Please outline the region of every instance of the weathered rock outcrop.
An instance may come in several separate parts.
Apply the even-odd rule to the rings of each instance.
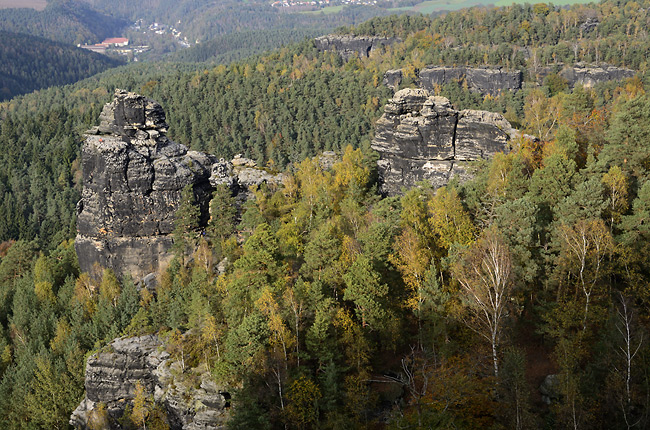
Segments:
[[[202,368],[183,371],[179,363],[172,360],[169,354],[162,349],[163,342],[156,336],[150,335],[141,337],[116,339],[102,351],[89,357],[86,364],[85,383],[86,393],[84,399],[71,415],[70,424],[79,429],[89,428],[89,421],[99,420],[99,405],[103,403],[107,416],[105,422],[111,430],[119,428],[118,421],[124,413],[126,406],[131,403],[135,396],[135,388],[138,381],[142,384],[147,395],[153,397],[156,403],[164,408],[170,429],[196,430],[225,428],[230,395],[219,388],[211,378],[209,372]]]
[[[597,17],[589,17],[581,24],[580,24],[579,28],[582,33],[589,33],[595,30],[598,26],[600,22],[599,21]]]
[[[634,76],[636,72],[630,69],[615,67],[607,64],[593,65],[587,65],[582,63],[578,63],[573,67],[566,67],[560,71],[559,75],[567,80],[571,88],[578,84],[588,87],[592,87],[597,84],[602,82],[623,80]]]
[[[252,161],[243,167],[210,155],[193,151],[166,138],[167,126],[163,109],[159,104],[140,95],[117,90],[113,102],[105,106],[100,117],[100,125],[89,131],[82,149],[82,167],[84,183],[81,200],[78,205],[76,248],[81,270],[93,273],[95,266],[113,269],[118,275],[131,274],[136,281],[149,273],[156,272],[170,260],[175,213],[179,206],[182,189],[188,185],[192,187],[201,212],[200,225],[205,225],[209,217],[208,210],[213,188],[217,183],[228,183],[233,193],[237,193],[251,185],[280,178],[255,167]]]
[[[484,95],[497,95],[502,91],[515,91],[521,89],[522,83],[522,74],[519,70],[507,71],[499,67],[487,68],[443,67],[428,67],[419,71],[418,76],[421,87],[432,92],[436,86],[442,85],[452,82],[465,81],[471,91],[480,93]]]
[[[398,88],[401,83],[403,78],[403,74],[401,69],[396,69],[394,70],[389,70],[385,72],[383,80],[383,84],[394,91]]]
[[[381,154],[378,163],[382,184],[382,192],[391,195],[399,194],[402,188],[412,187],[417,181],[427,180],[436,187],[444,186],[453,176],[468,177],[462,162],[486,158],[497,152],[504,152],[508,150],[508,139],[517,133],[501,114],[471,110],[455,111],[446,98],[433,96],[425,89],[405,89],[397,92],[385,107],[384,114],[376,123],[375,137],[371,146]]]
[[[393,37],[367,36],[339,35],[326,35],[314,39],[315,46],[320,51],[336,51],[345,61],[349,61],[352,57],[366,58],[370,56],[372,52],[382,47],[388,46],[401,40]]]
[[[560,385],[559,378],[557,374],[548,374],[545,378],[539,388],[543,402],[549,405],[560,400],[561,396],[560,391]]]
[[[207,220],[207,211],[211,188],[209,180],[212,164],[217,160],[205,154],[189,150],[184,146],[173,142],[166,137],[167,126],[164,112],[159,104],[142,96],[117,90],[113,102],[105,106],[100,117],[101,125],[89,131],[82,149],[82,167],[84,183],[81,200],[78,206],[76,249],[82,271],[92,272],[94,264],[113,269],[120,274],[130,273],[137,277],[154,272],[170,258],[167,252],[172,244],[171,233],[174,227],[174,214],[179,205],[182,188],[191,184],[201,207],[203,221]]]
[[[556,73],[567,81],[569,88],[572,88],[579,84],[589,88],[599,83],[611,81],[619,81],[633,77],[637,73],[633,70],[613,66],[603,63],[597,65],[593,64],[577,63],[572,66],[567,66],[557,65],[553,67],[543,67],[530,72],[535,76],[538,85],[542,85],[546,77],[552,73]]]

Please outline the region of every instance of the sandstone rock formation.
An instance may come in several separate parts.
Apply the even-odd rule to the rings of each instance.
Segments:
[[[571,88],[578,84],[588,87],[592,87],[598,83],[610,81],[622,80],[633,77],[637,72],[629,69],[616,67],[607,64],[593,65],[587,65],[582,63],[578,63],[573,67],[567,67],[560,71],[560,75],[567,80]]]
[[[429,66],[418,71],[417,74],[420,88],[433,92],[436,86],[441,86],[451,82],[465,82],[470,90],[485,95],[497,95],[503,91],[516,91],[522,88],[523,77],[519,70],[507,71],[500,67],[485,67],[479,68],[457,67],[445,67]],[[555,72],[567,80],[570,88],[580,84],[586,87],[591,87],[598,83],[629,78],[633,77],[637,73],[633,70],[616,67],[602,63],[598,65],[589,65],[582,63],[578,63],[573,66],[559,67],[544,67],[536,70],[537,82],[541,85],[545,77]],[[402,81],[403,74],[401,70],[390,70],[384,73],[383,84],[396,91]]]
[[[472,110],[455,111],[446,98],[433,96],[425,89],[405,89],[397,92],[385,107],[384,114],[377,122],[372,148],[380,152],[379,171],[382,182],[382,192],[391,195],[400,194],[402,188],[411,188],[417,181],[427,180],[436,187],[444,186],[453,176],[468,177],[462,162],[486,158],[497,152],[507,152],[509,139],[517,133],[501,114]]]
[[[156,336],[151,335],[142,337],[116,339],[102,351],[89,357],[86,364],[85,383],[86,393],[84,399],[71,415],[70,424],[79,429],[86,429],[97,414],[99,403],[103,404],[108,415],[109,428],[114,429],[120,428],[118,421],[124,413],[126,406],[131,403],[135,396],[135,388],[138,381],[143,385],[148,396],[152,396],[157,404],[163,407],[171,429],[195,430],[225,428],[230,395],[220,389],[212,380],[208,371],[200,368],[183,372],[178,362],[173,361],[168,353],[161,348],[164,343]],[[196,378],[196,383],[189,382]]]
[[[160,269],[171,259],[172,233],[174,226],[174,216],[180,202],[181,192],[185,186],[191,185],[201,212],[201,225],[205,225],[209,219],[208,209],[214,185],[227,182],[234,194],[247,190],[248,186],[266,181],[280,181],[280,177],[256,168],[252,161],[240,164],[219,160],[213,156],[193,151],[166,138],[167,126],[163,109],[158,103],[137,94],[116,90],[114,100],[105,106],[100,117],[100,125],[89,131],[82,149],[82,167],[84,183],[81,200],[78,205],[76,249],[81,269],[94,274],[95,266],[112,269],[119,275],[130,274],[137,280]]]
[[[100,117],[101,125],[89,131],[82,149],[82,167],[84,183],[81,200],[78,206],[76,248],[81,270],[91,272],[94,264],[113,269],[119,274],[132,273],[136,278],[155,271],[170,258],[168,251],[172,244],[171,233],[174,227],[174,214],[179,204],[182,189],[187,185],[192,185],[201,207],[203,220],[207,220],[207,210],[211,187],[208,179],[215,159],[205,154],[189,150],[184,146],[173,142],[166,137],[167,126],[164,113],[160,105],[142,96],[117,90],[113,102],[105,106]]]
[[[369,57],[371,53],[381,47],[390,45],[401,40],[397,38],[393,38],[374,36],[333,35],[326,35],[314,39],[315,46],[320,51],[334,51],[340,54],[344,61],[348,61],[353,57],[365,58]]]
[[[600,22],[599,21],[597,17],[588,17],[579,27],[580,31],[585,34],[594,31],[598,26]]]
[[[436,67],[430,66],[419,71],[418,76],[421,87],[432,92],[436,86],[455,81],[465,81],[471,91],[480,93],[484,95],[497,95],[503,90],[515,91],[521,89],[522,83],[522,75],[519,70],[507,71],[500,67],[484,68],[448,67]]]
[[[542,85],[546,77],[555,72],[567,81],[569,88],[572,88],[579,84],[589,88],[599,83],[611,81],[618,81],[633,77],[636,73],[634,70],[612,66],[606,63],[594,64],[577,63],[572,66],[557,65],[552,67],[543,67],[531,71],[535,78],[538,85]]]
[[[389,70],[385,72],[383,80],[383,84],[394,91],[398,88],[401,83],[403,78],[403,74],[400,68],[393,70]]]

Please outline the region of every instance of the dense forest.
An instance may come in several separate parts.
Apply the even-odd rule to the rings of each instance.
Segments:
[[[647,428],[650,424],[649,268],[650,166],[647,143],[650,132],[650,83],[646,75],[648,3],[609,2],[561,9],[547,5],[477,8],[436,17],[391,17],[374,19],[353,29],[356,33],[399,35],[403,41],[374,56],[345,63],[334,53],[319,53],[308,40],[265,55],[203,70],[197,65],[152,64],[117,68],[70,86],[45,90],[0,104],[0,296],[0,420],[4,428],[63,428],[83,395],[84,357],[118,336],[157,332],[169,336],[169,352],[191,366],[208,365],[215,379],[235,388],[230,428],[604,428]],[[81,191],[79,152],[83,130],[96,123],[101,108],[116,87],[137,91],[158,100],[167,111],[170,137],[193,148],[226,157],[241,153],[288,175],[282,185],[259,187],[238,217],[226,189],[217,189],[212,219],[204,232],[178,229],[176,240],[191,245],[178,249],[154,296],[106,270],[96,284],[79,270],[74,252],[75,206]],[[427,64],[501,65],[523,69],[527,80],[521,92],[483,97],[453,83],[438,89],[457,109],[481,108],[504,113],[512,123],[541,140],[514,140],[510,152],[473,165],[474,179],[435,190],[423,183],[399,197],[381,197],[377,192],[376,154],[369,147],[374,123],[392,92],[380,84],[386,69],[402,68],[406,73],[402,87],[415,84],[413,71]],[[555,74],[536,85],[536,68],[603,60],[640,71],[633,80],[571,89]],[[555,393],[547,405],[537,389],[547,375],[555,375]],[[337,150],[341,160],[327,171],[314,156],[325,150]],[[194,225],[190,198],[179,211],[178,225]],[[580,29],[588,17],[601,23],[589,32]],[[214,267],[227,256],[228,265],[222,275]],[[163,424],[152,415],[147,427]],[[123,425],[137,427],[127,415]]]
[[[325,34],[325,29],[311,28],[307,29],[271,30],[252,30],[238,32],[217,37],[206,42],[176,52],[164,59],[168,61],[193,62],[206,62],[220,64],[228,64],[236,61],[240,61],[252,56],[261,54],[268,51],[301,41],[306,38],[313,38]]]
[[[555,8],[545,3],[530,5],[515,5],[504,8],[475,8],[449,13],[441,17],[403,20],[395,16],[373,19],[354,27],[342,27],[339,32],[371,35],[402,36],[410,34],[410,62],[415,68],[429,64],[454,65],[498,65],[526,70],[534,75],[540,67],[551,65],[572,64],[579,62],[594,63],[605,62],[613,65],[630,67],[636,70],[647,70],[648,35],[646,10],[636,2],[603,2],[598,4],[575,5],[568,9]]]
[[[31,92],[42,88],[73,83],[111,68],[124,64],[121,61],[63,44],[36,37],[0,31],[0,101],[8,100],[17,95]]]

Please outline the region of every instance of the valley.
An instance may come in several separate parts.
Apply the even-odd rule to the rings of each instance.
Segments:
[[[390,15],[388,9],[349,5],[334,13],[307,11],[281,12],[264,1],[196,3],[149,0],[107,4],[52,1],[43,12],[25,10],[0,13],[2,25],[51,36],[0,31],[0,149],[0,429],[158,429],[625,429],[650,427],[650,343],[650,157],[650,77],[648,70],[650,2],[613,1],[565,6],[544,3],[476,7],[439,13]],[[129,36],[128,31],[162,31],[166,41],[136,62],[125,63],[69,46],[73,42],[95,44],[109,37]],[[195,46],[174,51],[179,35]],[[411,8],[435,6],[403,2],[390,5]],[[124,30],[138,18],[140,29]]]
[[[34,9],[40,11],[44,10],[47,4],[47,0],[0,0],[0,9],[17,8],[27,8]]]

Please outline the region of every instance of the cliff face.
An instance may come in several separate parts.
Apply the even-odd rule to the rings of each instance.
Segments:
[[[371,53],[381,47],[390,45],[401,40],[397,38],[380,37],[376,36],[327,35],[316,38],[314,41],[316,48],[320,51],[335,51],[342,57],[345,62],[355,57],[364,58],[370,57]]]
[[[625,68],[612,66],[606,63],[590,64],[580,62],[571,66],[562,64],[551,67],[542,67],[530,71],[535,77],[538,85],[542,85],[546,77],[552,73],[556,73],[567,81],[569,88],[572,88],[579,84],[586,87],[592,87],[596,84],[611,81],[619,81],[634,77],[637,72],[633,70]]]
[[[432,91],[436,85],[443,85],[450,82],[464,80],[471,91],[480,93],[484,95],[497,95],[502,91],[515,91],[521,89],[522,83],[522,75],[519,70],[507,71],[499,67],[491,68],[442,67],[427,67],[419,72],[419,80],[422,88]]]
[[[138,381],[143,385],[147,396],[154,399],[157,405],[162,406],[171,429],[195,430],[225,428],[230,395],[220,389],[211,379],[209,371],[199,368],[184,372],[179,362],[172,360],[169,354],[162,349],[163,342],[155,335],[130,338],[115,339],[105,350],[89,357],[86,364],[85,383],[86,393],[85,397],[70,418],[70,424],[79,429],[93,428],[90,423],[100,421],[98,404],[104,404],[107,415],[103,420],[104,424],[103,428],[116,429],[121,428],[118,423],[128,405],[132,403],[135,396],[135,388]]]
[[[81,269],[86,272],[94,273],[94,266],[113,269],[118,275],[131,274],[136,281],[149,273],[156,272],[171,259],[172,233],[174,226],[174,215],[179,206],[181,193],[185,186],[191,185],[201,212],[200,224],[204,226],[209,218],[208,209],[214,185],[221,183],[228,184],[234,194],[241,193],[245,199],[248,186],[267,181],[278,181],[282,178],[258,169],[251,160],[237,159],[232,162],[220,160],[213,156],[191,150],[166,138],[167,127],[164,111],[158,103],[139,95],[117,90],[113,101],[105,106],[100,117],[101,124],[88,132],[82,150],[82,167],[84,183],[81,200],[78,205],[76,249]]]
[[[571,88],[578,84],[588,87],[592,87],[598,83],[610,81],[617,81],[633,77],[636,73],[635,71],[628,69],[611,66],[606,64],[594,65],[587,65],[580,63],[572,67],[564,68],[559,74],[567,80]]]
[[[482,94],[495,96],[504,91],[516,91],[522,88],[523,77],[519,70],[507,71],[499,67],[490,68],[446,67],[437,67],[429,66],[417,72],[420,87],[429,91],[433,92],[436,86],[441,86],[451,82],[465,82],[470,91]],[[603,64],[597,65],[587,65],[579,63],[574,66],[559,69],[558,74],[566,80],[571,88],[578,84],[588,87],[592,87],[598,83],[625,79],[633,77],[636,73],[632,70]],[[402,70],[389,70],[384,75],[383,84],[394,90],[398,88],[403,79]],[[550,67],[545,67],[537,70],[538,84],[542,84],[545,77],[552,73],[554,69]]]
[[[470,91],[477,92],[484,95],[497,95],[503,91],[516,91],[522,88],[522,75],[519,70],[507,71],[499,67],[488,68],[448,67],[437,67],[431,66],[418,71],[417,75],[420,87],[429,91],[433,92],[436,86],[441,86],[451,82],[466,82]],[[395,90],[402,81],[402,70],[388,70],[384,76],[384,85]]]
[[[400,194],[402,188],[412,187],[416,182],[425,180],[437,187],[443,186],[454,176],[467,177],[461,162],[487,158],[496,152],[504,152],[508,150],[508,139],[516,132],[502,115],[489,112],[471,110],[455,111],[445,97],[431,96],[429,92],[423,89],[405,89],[397,92],[385,107],[384,114],[376,123],[375,138],[372,143],[372,148],[380,152],[379,171],[382,181],[382,192],[391,195]]]

